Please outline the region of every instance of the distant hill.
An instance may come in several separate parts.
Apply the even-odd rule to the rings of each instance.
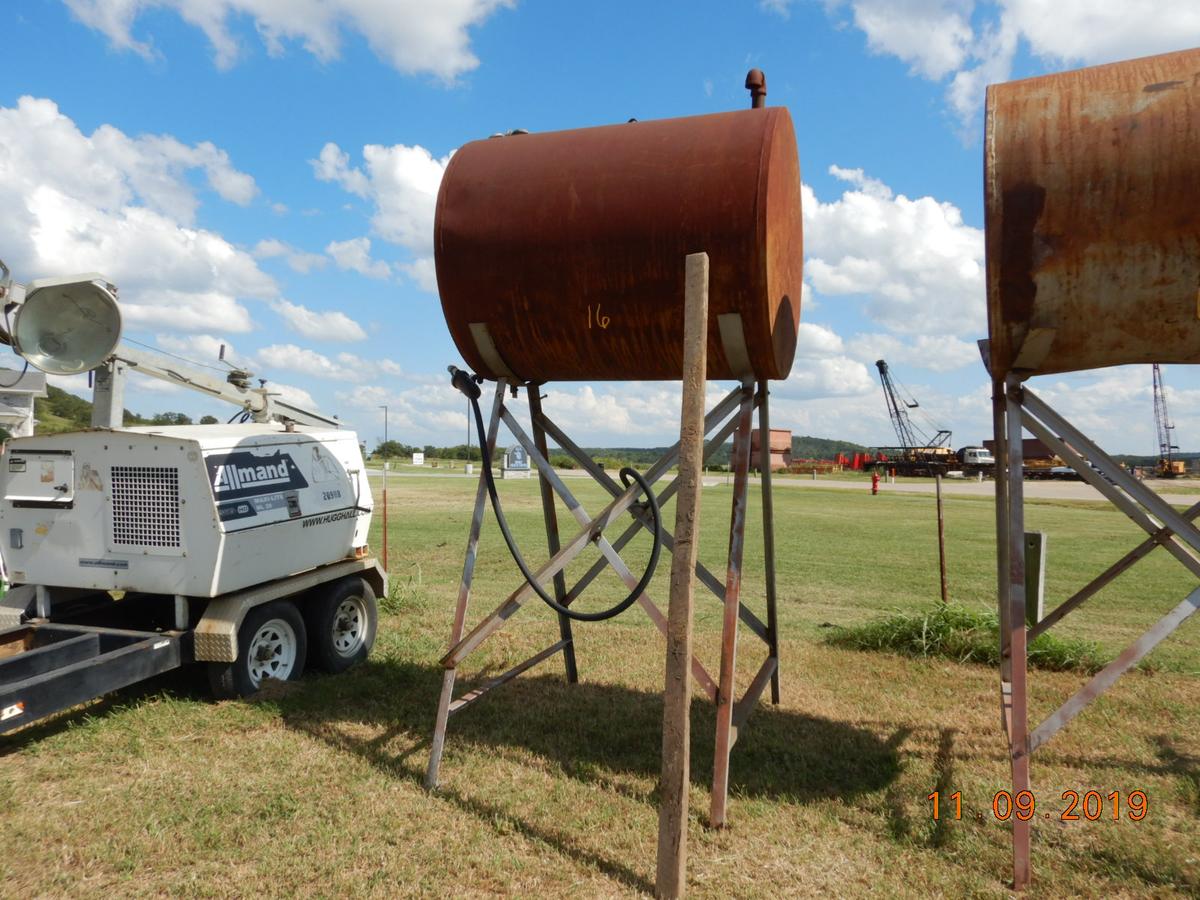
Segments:
[[[47,385],[48,397],[35,399],[36,434],[50,434],[90,428],[93,403],[52,385]],[[159,413],[147,418],[125,409],[123,425],[179,425],[192,424],[192,419],[185,414],[172,412]],[[215,421],[212,416],[203,417]]]
[[[35,417],[37,421],[36,431],[40,434],[49,434],[86,428],[90,426],[92,403],[52,385],[47,385],[48,396],[44,398],[35,398]]]
[[[809,436],[792,437],[792,456],[798,459],[833,459],[839,452],[851,455],[857,452],[873,452],[871,448],[849,441]],[[666,451],[667,447],[637,448],[626,447],[598,448],[584,448],[588,454],[601,461],[637,465],[650,465]],[[708,463],[709,466],[728,466],[730,461],[732,446],[731,440],[713,454]]]
[[[793,437],[792,442],[792,458],[807,459],[833,459],[839,452],[849,455],[865,452],[873,452],[874,449],[848,441],[807,436]]]

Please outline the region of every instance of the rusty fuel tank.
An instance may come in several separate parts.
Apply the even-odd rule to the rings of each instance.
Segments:
[[[985,182],[988,302],[991,365],[994,376],[1014,370],[1030,375],[1089,369],[1128,363],[1200,363],[1200,50],[1191,50],[990,86],[986,103]]]
[[[684,260],[687,254],[705,250],[710,256],[709,378],[786,378],[796,347],[801,300],[802,246],[799,163],[792,121],[785,107],[765,108],[538,134],[515,134],[467,143],[453,155],[440,185],[435,222],[435,251],[438,286],[449,330],[468,365],[484,377],[514,376],[523,381],[680,379],[682,371]]]

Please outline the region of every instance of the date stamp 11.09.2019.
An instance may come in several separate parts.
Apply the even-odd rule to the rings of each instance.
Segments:
[[[1147,794],[1141,790],[1127,792],[1113,791],[1106,793],[1096,790],[1079,791],[1066,789],[1056,801],[1041,801],[1030,791],[1020,791],[1015,794],[1001,789],[993,795],[990,810],[966,808],[965,815],[981,821],[991,818],[1000,821],[1029,821],[1037,817],[1048,819],[1056,818],[1062,822],[1081,821],[1119,820],[1141,821],[1147,817],[1149,807]],[[935,790],[927,796],[932,819],[951,818],[960,821],[964,816],[964,805],[962,791],[947,793]]]

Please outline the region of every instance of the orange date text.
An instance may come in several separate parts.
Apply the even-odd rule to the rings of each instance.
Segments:
[[[1039,801],[1031,791],[1012,792],[1003,789],[992,796],[990,811],[992,818],[1001,821],[1029,821],[1038,816],[1048,819],[1055,818],[1065,822],[1075,821],[1122,820],[1141,821],[1146,817],[1149,808],[1147,794],[1140,790],[1123,793],[1119,791],[1103,792],[1096,790],[1079,791],[1069,790],[1063,791],[1059,799],[1051,802]],[[964,814],[963,791],[948,793],[933,791],[926,798],[931,805],[931,817],[936,820],[946,818],[961,820]],[[974,811],[974,818],[982,820],[988,816],[985,811]]]

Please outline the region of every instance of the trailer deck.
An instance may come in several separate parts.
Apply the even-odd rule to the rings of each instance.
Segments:
[[[28,624],[0,631],[0,735],[45,717],[176,668],[191,660],[191,633],[183,632],[138,631],[47,622]]]

